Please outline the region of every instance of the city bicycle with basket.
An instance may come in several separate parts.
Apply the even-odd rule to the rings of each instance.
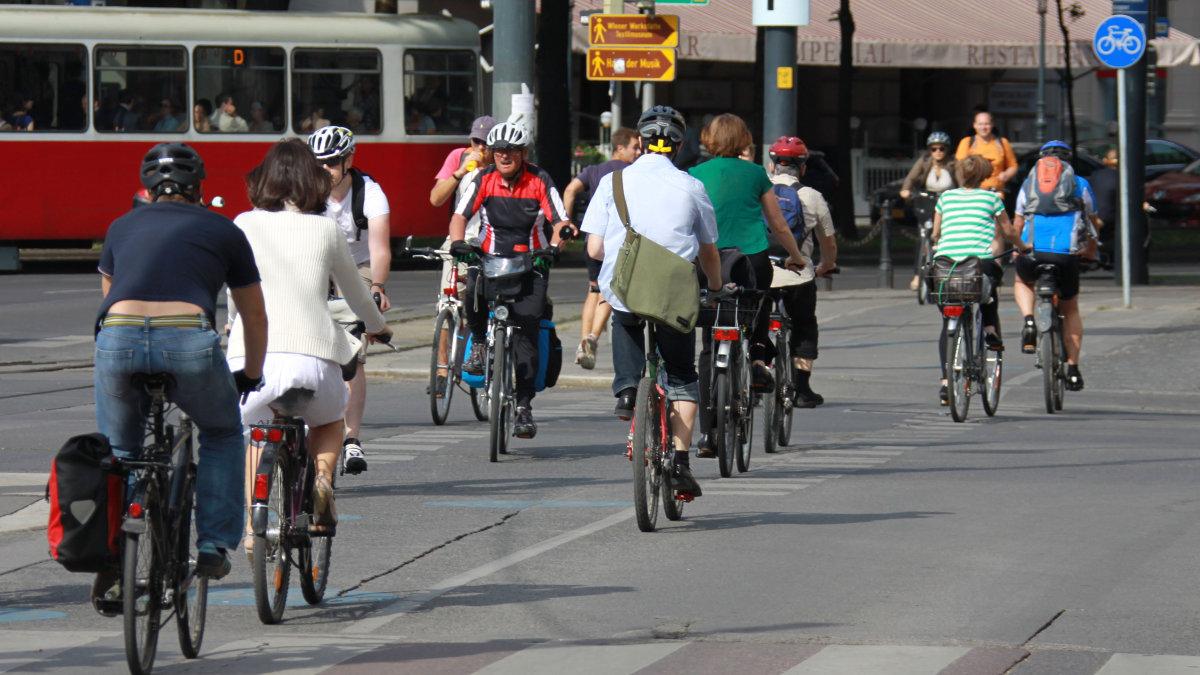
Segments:
[[[173,411],[167,392],[174,384],[171,374],[133,374],[134,384],[149,394],[149,411],[146,424],[149,441],[137,458],[115,459],[115,469],[131,476],[132,487],[122,526],[123,538],[121,588],[125,652],[130,672],[138,675],[151,672],[155,659],[160,628],[174,612],[181,650],[187,659],[197,658],[204,637],[207,603],[208,580],[196,572],[197,550],[193,527],[196,492],[196,459],[192,421],[185,415],[180,415],[177,423],[171,424],[166,421]],[[167,618],[161,617],[164,609],[168,611]]]
[[[478,421],[488,420],[483,393],[479,388],[471,386],[463,381],[462,367],[466,351],[467,340],[470,332],[466,322],[463,300],[459,296],[459,286],[462,281],[459,266],[447,250],[428,248],[412,248],[409,236],[403,253],[410,257],[450,263],[450,275],[444,288],[440,289],[436,301],[437,313],[434,323],[433,341],[431,350],[429,383],[428,388],[431,416],[435,425],[443,425],[447,420],[454,389],[461,389],[470,396],[473,413]]]
[[[982,270],[982,259],[973,257],[958,262],[943,256],[932,261],[929,271],[930,296],[940,309],[945,326],[944,349],[946,360],[942,365],[944,375],[947,381],[947,396],[952,418],[957,422],[964,422],[968,414],[973,385],[977,385],[985,413],[990,417],[995,415],[999,405],[1003,367],[1003,352],[987,349],[980,303],[991,302],[991,280]],[[1010,254],[1011,250],[991,258],[993,260]]]

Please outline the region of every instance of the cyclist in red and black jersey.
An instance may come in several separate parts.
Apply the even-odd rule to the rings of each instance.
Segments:
[[[480,215],[480,248],[487,254],[508,255],[524,251],[530,252],[560,244],[566,227],[568,237],[572,230],[561,199],[549,175],[542,169],[526,161],[530,133],[522,122],[511,119],[495,126],[489,133],[487,141],[494,154],[494,165],[481,171],[460,198],[450,223],[451,252],[459,258],[472,257],[474,248],[463,241],[467,222],[477,211]],[[531,410],[538,360],[537,332],[545,306],[550,262],[539,257],[534,269],[522,282],[522,292],[512,304],[512,318],[519,328],[514,341],[517,408],[513,431],[518,438],[531,438],[537,433]],[[466,303],[466,314],[473,336],[473,348],[464,366],[466,373],[483,373],[488,309],[482,302],[471,300]],[[477,274],[468,279],[468,298],[476,298]]]

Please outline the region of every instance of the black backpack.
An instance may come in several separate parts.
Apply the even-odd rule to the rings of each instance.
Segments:
[[[352,166],[349,170],[352,183],[352,193],[351,200],[352,216],[356,229],[356,241],[360,241],[362,232],[368,229],[368,219],[364,214],[365,194],[365,179],[370,178],[374,180],[370,175]]]
[[[98,433],[74,436],[64,444],[53,461],[47,490],[50,512],[47,533],[50,557],[72,572],[98,572],[119,564],[121,527],[124,514],[124,476],[115,470],[111,447],[106,437]]]

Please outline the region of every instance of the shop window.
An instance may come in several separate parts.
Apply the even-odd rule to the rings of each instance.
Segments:
[[[275,47],[197,47],[194,51],[195,73],[193,117],[197,131],[204,133],[246,133],[275,134],[284,131],[286,112],[285,78],[286,62],[284,49]]]

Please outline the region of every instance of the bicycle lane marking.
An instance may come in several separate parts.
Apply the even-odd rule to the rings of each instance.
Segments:
[[[448,592],[471,583],[541,554],[631,519],[635,512],[631,507],[578,528],[565,532],[492,561],[460,574],[446,578],[426,590],[409,595],[380,608],[376,614],[353,622],[339,633],[349,635],[366,635],[381,629],[390,623],[434,600]]]

